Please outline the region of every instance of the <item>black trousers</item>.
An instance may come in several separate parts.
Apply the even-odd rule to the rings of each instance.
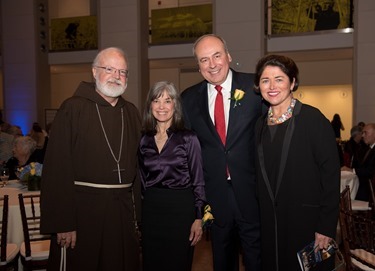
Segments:
[[[232,185],[228,181],[228,200],[227,205],[229,216],[230,216],[226,224],[220,226],[215,223],[212,224],[211,231],[213,255],[214,269],[216,271],[239,271],[239,253],[241,247],[241,252],[244,266],[246,271],[260,271],[260,239],[258,218],[254,219],[258,222],[246,221],[242,216],[236,201]]]

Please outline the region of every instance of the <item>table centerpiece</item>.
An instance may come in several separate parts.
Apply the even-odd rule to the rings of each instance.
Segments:
[[[41,178],[43,165],[37,162],[31,162],[31,163],[25,166],[18,169],[19,175],[18,175],[21,182],[22,183],[27,186],[29,191],[36,191],[40,190],[41,184]]]

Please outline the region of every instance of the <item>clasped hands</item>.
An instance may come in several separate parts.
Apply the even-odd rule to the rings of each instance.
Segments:
[[[69,248],[70,247],[73,249],[75,247],[76,243],[76,231],[71,231],[73,232],[69,232],[57,233],[57,244],[63,247]]]

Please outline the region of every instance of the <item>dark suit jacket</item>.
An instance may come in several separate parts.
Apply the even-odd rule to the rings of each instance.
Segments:
[[[364,157],[364,159],[361,164],[357,167],[355,167],[355,172],[359,179],[360,184],[359,185],[358,191],[356,197],[357,200],[369,201],[370,197],[369,179],[373,178],[375,171],[375,147],[371,149],[369,149],[369,153],[368,155]]]
[[[228,181],[226,178],[226,165],[228,165],[234,192],[240,209],[244,217],[247,221],[258,222],[258,205],[255,195],[255,170],[254,166],[255,150],[255,138],[254,132],[256,120],[261,116],[262,104],[260,95],[256,94],[253,89],[253,75],[233,71],[233,75],[231,91],[233,93],[235,89],[241,89],[246,93],[238,106],[234,107],[234,101],[231,102],[227,133],[226,146],[223,145],[212,121],[209,114],[208,99],[207,81],[203,81],[189,88],[182,93],[183,108],[186,126],[197,133],[202,149],[203,163],[205,178],[205,186],[207,199],[212,208],[216,223],[223,224],[228,220],[226,204],[227,200],[226,198],[228,186]]]
[[[282,270],[300,270],[296,254],[304,246],[315,239],[315,231],[335,239],[339,207],[340,185],[340,166],[334,133],[330,123],[317,109],[297,101],[289,126],[290,130],[290,142],[283,174],[279,163],[273,170],[282,177],[277,182],[276,194],[269,190],[270,184],[261,170],[261,149],[263,145],[261,141],[267,128],[266,113],[257,124],[257,142],[259,158],[257,162],[258,178],[258,193],[260,208],[261,225],[262,255],[267,255],[266,260],[262,262],[263,270],[276,270],[276,265]],[[278,155],[274,153],[264,153],[264,157],[272,155]],[[294,129],[291,124],[294,120]],[[266,176],[271,176],[269,171]],[[287,137],[287,131],[283,143]],[[318,269],[322,270],[332,270],[330,269]]]

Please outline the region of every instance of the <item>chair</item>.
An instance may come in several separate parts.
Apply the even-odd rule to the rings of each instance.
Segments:
[[[375,177],[374,177],[370,179],[369,180],[370,196],[370,203],[369,205],[371,206],[372,214],[372,218],[375,219],[375,195],[374,191],[375,185]]]
[[[9,195],[5,195],[0,198],[0,202],[2,206],[2,211],[1,230],[0,253],[0,271],[12,269],[14,270],[18,270],[19,247],[15,244],[9,243],[7,241],[8,216],[8,211],[9,207],[8,203],[9,199]]]
[[[340,197],[340,210],[343,209],[343,210],[352,211],[352,207],[350,193],[350,187],[347,185],[343,191],[341,192]]]
[[[339,219],[342,238],[344,257],[346,264],[346,271],[363,270],[370,270],[375,271],[375,221],[371,220],[370,218],[353,213],[353,211],[347,208],[347,195],[348,193],[350,198],[350,193],[345,188],[340,197],[340,206]]]
[[[50,235],[42,235],[40,232],[40,195],[30,194],[32,195],[28,195],[18,194],[24,237],[24,241],[21,245],[20,252],[21,257],[21,261],[25,270],[31,270],[46,269],[49,255],[50,239]]]
[[[341,194],[340,204],[346,210],[358,212],[365,212],[364,215],[368,215],[370,216],[372,208],[370,202],[358,200],[352,200],[350,196],[350,187],[347,185]]]

